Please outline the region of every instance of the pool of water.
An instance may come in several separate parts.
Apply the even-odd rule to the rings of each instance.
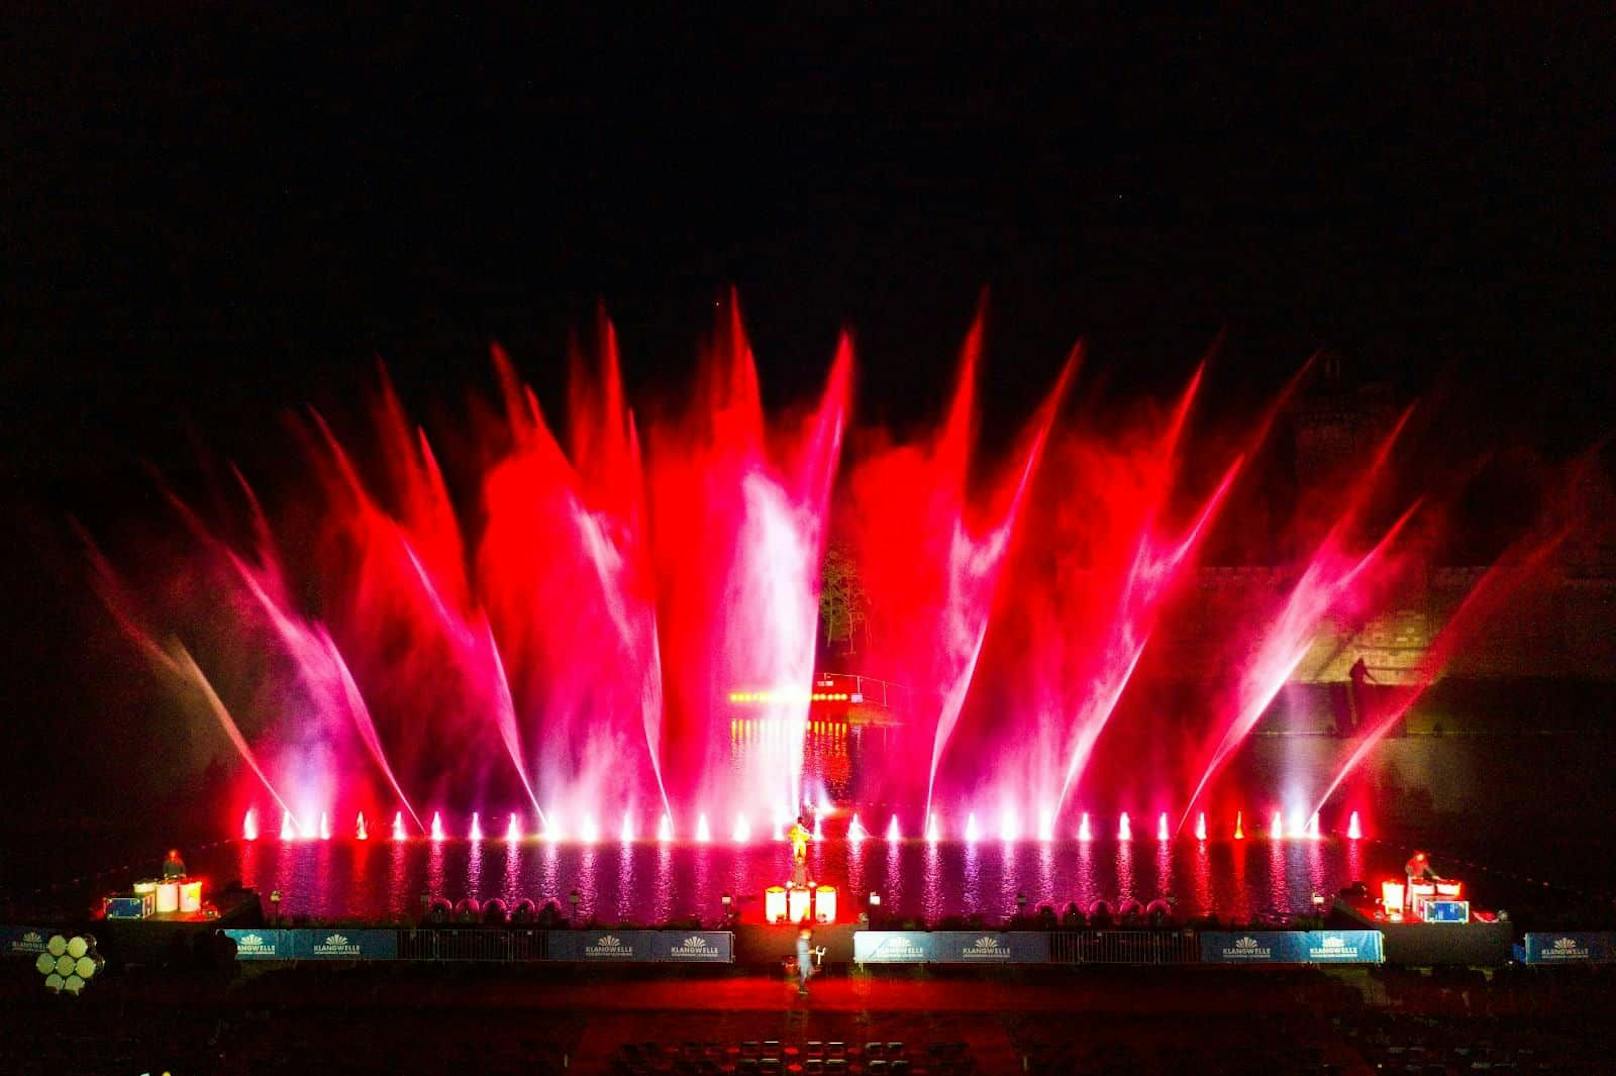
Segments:
[[[653,924],[692,917],[715,920],[725,892],[739,898],[743,917],[756,916],[764,887],[793,877],[789,848],[783,843],[726,844],[656,843],[553,844],[529,838],[520,842],[463,840],[244,842],[222,844],[193,859],[192,869],[218,881],[236,878],[265,895],[278,890],[282,915],[380,920],[418,916],[429,898],[555,901],[566,910],[573,890],[579,893],[578,918],[609,923]],[[1029,910],[1040,906],[1170,898],[1179,915],[1245,919],[1273,910],[1296,914],[1309,910],[1314,894],[1330,895],[1350,881],[1393,874],[1402,862],[1398,851],[1375,842],[1325,838],[1316,840],[1125,841],[906,841],[826,839],[812,845],[806,871],[813,881],[838,886],[853,914],[875,891],[889,914],[932,920],[977,913],[989,920],[1014,914],[1023,895]]]

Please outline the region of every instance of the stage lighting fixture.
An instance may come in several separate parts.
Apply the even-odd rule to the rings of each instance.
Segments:
[[[883,900],[879,892],[871,891],[868,895],[868,902],[871,907],[877,908],[881,906]]]

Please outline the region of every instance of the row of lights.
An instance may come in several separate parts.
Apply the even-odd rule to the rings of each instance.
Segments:
[[[728,701],[733,704],[756,704],[814,702],[848,702],[853,700],[850,692],[835,692],[776,690],[766,691],[733,691],[728,694]]]
[[[1298,815],[1287,828],[1282,812],[1275,811],[1265,834],[1274,841],[1290,838],[1318,839],[1321,835],[1317,811],[1304,820]],[[280,839],[296,840],[311,833],[326,841],[332,837],[328,814],[321,812],[317,827],[306,833],[288,810],[282,816]],[[1006,842],[1021,839],[1017,817],[1009,811],[1001,817],[999,837]],[[737,816],[730,835],[737,844],[752,840],[752,827],[745,813]],[[589,845],[600,840],[600,830],[594,819],[586,816],[576,837]],[[248,809],[243,822],[243,839],[254,842],[259,836],[257,809]],[[510,814],[503,838],[513,843],[525,838],[519,815]],[[871,836],[855,812],[848,826],[847,839],[856,843]],[[1054,839],[1053,813],[1047,811],[1040,816],[1037,838],[1046,842]],[[566,838],[554,814],[537,837],[554,842]],[[969,843],[983,838],[974,811],[968,815],[962,836]],[[699,844],[712,841],[712,829],[705,814],[700,814],[694,837]],[[1116,834],[1117,840],[1133,840],[1133,827],[1128,812],[1120,814]],[[1173,837],[1167,813],[1158,815],[1155,839],[1164,843]],[[1076,837],[1080,841],[1092,841],[1094,833],[1089,814],[1082,813]],[[441,841],[447,836],[440,813],[434,812],[429,829],[431,840]],[[395,841],[409,838],[401,811],[392,820],[391,835]],[[657,839],[664,842],[673,840],[672,820],[664,814],[658,824]],[[472,814],[467,838],[478,842],[485,837],[478,812]],[[1355,840],[1362,838],[1362,829],[1357,811],[1350,813],[1346,837]],[[619,835],[624,843],[636,840],[632,816],[625,813]],[[935,813],[928,819],[925,838],[933,843],[941,839],[942,833]],[[1196,815],[1194,838],[1200,842],[1209,839],[1205,812]],[[885,836],[893,843],[903,838],[898,816],[892,815]],[[355,839],[368,841],[369,827],[362,811],[356,818]],[[1246,839],[1243,812],[1237,811],[1232,836],[1236,840]],[[785,839],[777,821],[769,839],[776,841]],[[823,838],[817,815],[812,833],[815,841]]]

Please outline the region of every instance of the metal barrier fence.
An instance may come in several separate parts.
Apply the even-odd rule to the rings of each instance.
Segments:
[[[546,960],[549,956],[548,931],[536,929],[493,930],[489,929],[428,929],[399,931],[398,956],[403,960],[458,961],[492,961],[509,962]]]
[[[1055,932],[1051,934],[1051,961],[1058,964],[1161,965],[1172,965],[1200,963],[1201,957],[1199,937],[1193,932],[1170,931],[1092,930]]]

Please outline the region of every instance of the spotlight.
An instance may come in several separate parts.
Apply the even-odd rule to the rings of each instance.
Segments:
[[[871,891],[868,895],[868,903],[873,908],[879,908],[882,903],[882,898],[879,892]]]
[[[732,895],[726,891],[720,896],[720,901],[726,910],[728,910],[732,904],[733,900]]]

